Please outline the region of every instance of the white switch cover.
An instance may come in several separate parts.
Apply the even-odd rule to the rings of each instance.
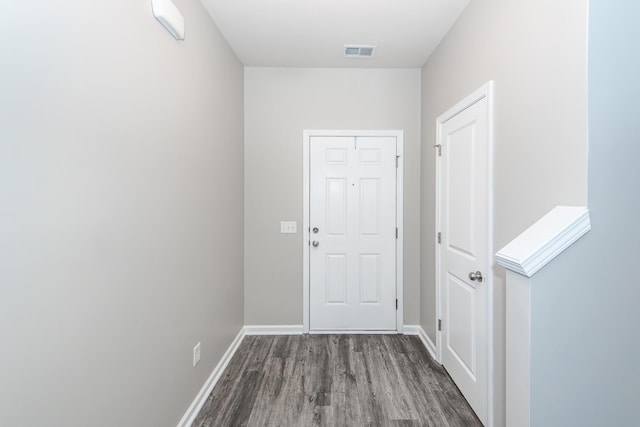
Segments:
[[[193,365],[194,367],[198,364],[200,360],[201,344],[199,341],[195,347],[194,346],[193,353]]]
[[[283,234],[293,234],[297,233],[297,222],[293,221],[283,221],[279,224],[281,224],[281,229],[280,233]]]

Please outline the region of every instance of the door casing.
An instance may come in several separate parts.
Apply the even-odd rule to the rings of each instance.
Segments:
[[[488,148],[488,178],[488,216],[489,220],[488,229],[488,252],[493,260],[493,121],[493,81],[489,81],[436,119],[436,140],[438,145],[441,139],[443,124],[450,119],[479,101],[486,98],[488,110],[487,136]],[[488,322],[487,329],[488,333],[487,340],[487,369],[488,427],[493,427],[494,423],[494,323],[494,297],[493,262],[491,260],[490,265],[486,266],[486,285],[488,290],[487,303]],[[441,268],[441,247],[436,238],[434,243],[435,247],[436,312],[435,325],[442,317],[443,292],[441,279],[442,275]],[[435,158],[436,178],[436,212],[435,235],[441,230],[440,203],[442,195],[440,158],[437,154]],[[439,363],[443,362],[442,345],[442,331],[436,330],[436,356]]]
[[[396,315],[397,332],[402,334],[404,330],[403,315],[403,183],[404,170],[403,141],[404,132],[400,130],[383,130],[379,131],[365,130],[303,130],[303,222],[302,226],[303,266],[303,330],[305,334],[310,333],[310,282],[309,278],[310,264],[310,250],[309,246],[310,236],[310,139],[318,136],[327,137],[395,137],[398,163],[396,174],[396,225],[398,229],[398,237],[396,241],[396,296],[398,300],[398,307]],[[374,331],[335,331],[339,333],[377,333]]]

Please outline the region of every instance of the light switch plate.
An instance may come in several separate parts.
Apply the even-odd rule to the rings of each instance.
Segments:
[[[193,367],[194,367],[199,363],[200,359],[201,348],[201,344],[199,341],[195,347],[194,346],[193,353]]]
[[[297,233],[297,222],[295,221],[283,221],[279,224],[281,224],[281,229],[280,233],[283,234],[293,234]]]

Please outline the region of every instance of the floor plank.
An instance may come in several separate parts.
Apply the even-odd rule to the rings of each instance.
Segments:
[[[245,338],[195,420],[192,427],[231,426],[401,426],[465,427],[482,425],[444,369],[433,360],[417,337],[401,335],[299,335],[295,336],[249,336]]]

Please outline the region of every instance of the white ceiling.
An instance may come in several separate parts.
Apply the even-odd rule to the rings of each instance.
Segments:
[[[243,64],[247,66],[317,67],[418,67],[422,66],[471,0],[202,0],[213,19]],[[378,45],[373,58],[344,58],[343,53],[345,44]]]

